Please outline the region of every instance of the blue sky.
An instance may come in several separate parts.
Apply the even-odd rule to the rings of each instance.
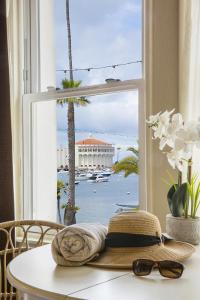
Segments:
[[[81,0],[70,0],[70,7],[72,42],[73,64],[73,68],[83,68],[116,64],[136,60],[141,60],[141,0]],[[91,103],[88,107],[76,109],[75,113],[76,117],[77,139],[81,131],[85,132],[85,136],[88,132],[99,133],[106,132],[115,136],[119,135],[114,142],[120,144],[120,135],[128,136],[130,139],[137,136],[138,129],[137,127],[138,115],[137,111],[138,105],[137,92],[128,92],[109,95],[98,96],[90,98]],[[118,78],[122,80],[137,78],[141,78],[141,64],[137,64],[113,69],[94,70],[89,72],[81,71],[73,73],[76,80],[82,80],[82,85],[89,85],[101,83],[105,83],[105,78]],[[54,0],[55,4],[56,68],[61,69],[68,68],[67,51],[67,38],[65,12],[65,0]],[[62,130],[66,129],[66,108],[57,107],[58,130]],[[57,86],[59,86],[64,74],[57,71]]]

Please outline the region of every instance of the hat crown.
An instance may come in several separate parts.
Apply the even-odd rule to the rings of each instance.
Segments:
[[[112,233],[116,232],[134,234],[140,234],[154,236],[161,236],[161,230],[160,223],[157,217],[154,215],[145,211],[133,211],[129,212],[123,212],[116,215],[112,218],[110,220],[108,229],[108,233]]]

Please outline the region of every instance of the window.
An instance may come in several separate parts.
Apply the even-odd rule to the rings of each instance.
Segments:
[[[56,140],[56,129],[60,128],[62,132],[62,126],[56,128],[56,100],[63,97],[74,97],[85,96],[99,103],[103,97],[107,99],[114,97],[119,98],[121,94],[137,93],[138,126],[139,134],[138,136],[140,148],[140,155],[142,163],[140,172],[139,193],[139,205],[144,209],[146,205],[145,184],[145,130],[142,124],[144,117],[144,110],[143,92],[144,84],[142,76],[142,66],[140,61],[137,67],[133,64],[122,66],[113,66],[124,61],[124,56],[128,61],[132,58],[124,54],[123,61],[121,55],[114,60],[109,60],[115,58],[107,54],[108,48],[102,56],[106,60],[100,60],[89,55],[91,59],[85,57],[88,47],[84,47],[79,58],[81,45],[76,45],[80,42],[75,32],[74,34],[76,49],[74,54],[81,69],[86,63],[86,67],[96,65],[100,62],[100,67],[111,65],[111,67],[100,69],[95,74],[95,69],[86,72],[85,70],[77,72],[75,76],[81,76],[84,87],[80,87],[73,90],[63,90],[49,89],[49,91],[41,93],[41,91],[46,89],[47,83],[47,78],[41,85],[40,91],[23,96],[24,112],[23,116],[24,122],[24,152],[25,156],[24,165],[24,217],[37,218],[43,218],[55,221],[57,220],[56,198],[56,187],[57,175],[55,171],[58,167],[64,169],[63,172],[68,170],[66,148],[64,144],[58,140],[64,134],[63,132],[57,133],[57,141]],[[79,162],[81,168],[103,168],[107,167],[109,156],[114,157],[115,161],[119,160],[122,152],[118,145],[117,141],[111,142],[115,144],[113,149],[102,147],[92,147],[79,149],[78,152],[82,152]],[[45,35],[42,26],[45,26],[44,18],[39,28],[40,34],[40,42],[38,46],[40,50],[42,49],[42,57],[40,63],[40,79],[42,80],[45,64],[45,48],[50,52],[53,47],[44,47],[45,39],[41,41],[41,37]],[[141,15],[142,1],[127,1],[124,6],[125,10],[121,20],[126,17],[139,11]],[[121,4],[120,0],[114,3],[112,0],[112,5],[105,6],[105,12],[102,11],[101,19],[108,25],[108,21],[114,13],[120,10]],[[91,22],[97,22],[96,25],[98,29],[97,21],[91,13],[90,18],[86,18],[88,24],[83,27],[81,22],[75,30],[80,30],[80,25],[83,29],[83,36],[87,35],[87,29],[91,28]],[[60,82],[67,73],[62,71],[54,73],[48,82],[48,86],[53,85],[53,76],[57,81],[57,86],[60,86]],[[111,49],[115,46],[116,29],[120,31],[120,36],[123,36],[124,27],[114,29],[112,38],[111,31],[106,39],[110,41]],[[59,35],[58,30],[60,22],[56,28],[56,39],[57,51],[61,50],[60,43],[65,43],[65,38],[62,38],[63,31]],[[140,22],[137,23],[137,34],[132,36],[133,39],[138,34],[141,46],[141,25],[142,23],[140,15]],[[93,39],[90,40],[94,49],[100,43],[102,46],[102,40],[100,37],[100,41]],[[53,6],[48,10],[44,10],[46,15],[50,14],[53,27]],[[108,77],[120,78],[121,81],[111,82],[104,83]],[[99,4],[102,9],[101,1],[92,3],[91,11],[98,7]],[[139,49],[135,59],[141,61],[143,52]],[[88,116],[79,109],[78,114],[83,116],[89,122]],[[113,113],[112,120],[114,124],[120,120]],[[43,4],[40,0],[40,19],[44,9]],[[64,1],[60,1],[56,8],[56,14]],[[80,4],[81,2],[77,0],[72,2],[72,6]],[[104,134],[100,129],[93,133],[99,135]],[[59,51],[57,55],[57,60],[67,54],[61,55]],[[57,64],[56,69],[63,68],[62,60],[60,65]],[[77,16],[73,16],[73,21],[75,25]],[[106,222],[104,213],[102,213],[102,220]],[[88,155],[91,155],[93,161],[88,159]],[[110,31],[116,22],[112,22]],[[128,6],[128,3],[133,2],[133,6]],[[56,151],[57,147],[58,142],[60,151]],[[99,128],[103,126],[99,120]],[[77,10],[72,8],[74,15]],[[90,33],[90,37],[93,37],[93,33]],[[94,158],[92,152],[96,152]],[[119,45],[122,40],[118,39]],[[84,10],[84,14],[89,13]],[[130,27],[134,24],[130,22]],[[78,130],[80,134],[81,127]],[[116,7],[116,11],[112,9]],[[58,160],[58,152],[60,155]],[[113,211],[117,209],[115,206]]]

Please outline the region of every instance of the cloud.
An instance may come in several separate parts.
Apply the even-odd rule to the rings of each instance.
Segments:
[[[136,60],[140,60],[142,52],[141,47],[141,16],[142,0],[98,0],[94,1],[88,0],[70,0],[70,7],[71,27],[72,31],[73,63],[74,67],[87,67],[109,65]],[[92,103],[86,107],[76,108],[75,112],[76,120],[76,128],[91,131],[117,133],[122,133],[130,135],[137,135],[138,129],[138,97],[137,92],[131,92],[115,93],[108,95],[104,95],[92,97],[90,99]],[[106,78],[118,78],[122,80],[140,78],[141,76],[141,64],[125,66],[113,69],[92,70],[89,72],[74,72],[74,79],[82,79],[82,85],[91,85],[104,83]],[[66,68],[68,59],[67,52],[67,36],[65,10],[65,0],[54,0],[55,5],[56,35],[56,68],[61,69]],[[58,129],[66,129],[66,108],[57,107],[57,119]],[[57,72],[57,85],[59,85],[64,76],[63,73]]]
[[[75,121],[76,129],[92,132],[97,132],[118,133],[130,135],[137,135],[138,127],[138,93],[135,91],[131,92],[123,92],[106,95],[95,96],[89,98],[91,102],[87,107],[81,107],[75,108]],[[67,108],[65,105],[63,108],[59,107],[57,109],[57,119],[58,129],[67,129],[66,122],[66,112]]]
[[[141,58],[141,0],[126,0],[122,1],[114,0],[105,1],[107,0],[96,1],[86,0],[82,1],[78,0],[72,0],[70,4],[71,27],[72,33],[73,63],[74,67],[83,67],[107,65],[142,59]],[[141,76],[141,65],[131,65],[114,69],[95,70],[90,72],[83,72],[81,71],[73,73],[76,79],[81,79],[84,85],[88,85],[105,82],[105,79],[111,77],[119,78],[123,80],[133,78],[137,78]],[[64,69],[67,65],[67,38],[65,14],[65,0],[55,0],[56,33],[57,69]],[[59,85],[64,75],[63,73],[57,73],[57,84]]]

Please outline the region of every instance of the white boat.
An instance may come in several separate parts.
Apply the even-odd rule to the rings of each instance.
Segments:
[[[79,181],[83,181],[88,179],[87,174],[83,173],[79,174],[77,174],[75,178],[75,180]]]
[[[110,180],[108,178],[102,175],[98,175],[96,178],[96,182],[107,182]]]
[[[86,174],[87,179],[92,177],[93,173],[89,172]]]
[[[79,184],[81,182],[76,180],[75,181],[75,185]]]
[[[95,175],[98,176],[96,175],[101,175],[102,171],[98,170],[93,170],[95,171],[89,171],[86,175],[87,178],[90,178]]]
[[[114,172],[109,169],[105,169],[107,170],[103,170],[101,173],[101,175],[105,176],[103,177],[107,177],[112,176],[110,175]]]
[[[68,174],[69,172],[69,171],[61,169],[59,172],[61,174]]]

